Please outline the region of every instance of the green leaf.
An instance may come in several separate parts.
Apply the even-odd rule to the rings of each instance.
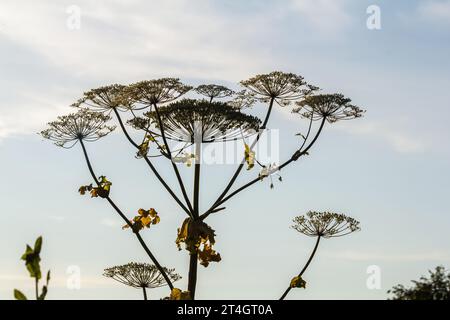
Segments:
[[[46,280],[47,287],[50,280],[50,270],[48,270]]]
[[[38,296],[37,300],[45,300],[46,295],[48,291],[47,287],[45,284],[42,289],[42,293]]]
[[[21,260],[25,260],[28,258],[26,257],[34,253],[34,250],[28,245],[27,244],[25,253],[21,256]]]
[[[26,296],[20,291],[16,289],[14,289],[14,298],[17,300],[27,300]]]
[[[37,238],[35,242],[34,249],[34,253],[39,254],[41,250],[42,246],[42,236],[41,236]]]

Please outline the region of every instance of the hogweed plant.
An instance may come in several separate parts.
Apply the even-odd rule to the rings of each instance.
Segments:
[[[105,199],[126,223],[126,229],[131,230],[170,288],[172,299],[195,298],[196,291],[198,262],[205,267],[222,259],[220,253],[215,250],[216,238],[215,230],[205,222],[210,215],[225,210],[225,204],[233,197],[260,181],[277,176],[280,181],[279,171],[307,154],[316,142],[326,123],[357,118],[363,115],[363,110],[351,104],[349,99],[339,94],[316,94],[319,89],[307,83],[302,76],[279,71],[255,76],[240,83],[241,88],[235,91],[221,85],[207,84],[194,87],[181,83],[178,79],[166,78],[138,82],[130,85],[111,85],[88,91],[73,106],[78,110],[53,122],[40,134],[62,147],[69,148],[80,145],[93,182],[79,188],[80,195],[88,193],[93,197]],[[175,242],[179,250],[185,249],[190,256],[187,291],[175,288],[170,277],[142,238],[140,232],[161,221],[155,209],[140,209],[135,217],[130,219],[111,198],[112,181],[94,171],[87,149],[87,143],[103,138],[115,128],[110,122],[114,117],[123,134],[134,150],[136,158],[144,161],[162,186],[178,205],[185,218],[178,230]],[[285,108],[292,108],[293,114],[306,121],[308,130],[297,135],[301,136],[300,143],[289,158],[279,164],[264,163],[257,158],[254,150],[262,135],[266,132],[273,109],[276,105]],[[242,154],[238,166],[223,190],[206,208],[200,208],[199,203],[201,191],[202,151],[207,145],[232,143],[242,143]],[[166,160],[176,178],[177,190],[164,179],[155,165],[157,158]],[[261,169],[248,182],[238,187],[234,186],[239,175],[257,167]],[[256,105],[266,111],[262,120],[248,112]],[[193,183],[188,185],[180,170],[194,170]],[[190,185],[192,190],[192,196],[187,195]]]
[[[337,237],[341,237],[360,230],[359,222],[352,218],[342,214],[327,212],[321,212],[309,211],[306,215],[298,216],[293,219],[294,224],[292,228],[301,233],[307,236],[316,238],[315,245],[306,263],[298,275],[293,278],[288,287],[279,300],[282,300],[285,298],[292,288],[306,288],[306,282],[302,277],[302,276],[310,264],[316,252],[321,238],[327,239]]]
[[[125,265],[111,267],[104,270],[104,276],[115,280],[123,284],[133,288],[142,289],[144,300],[148,300],[146,289],[150,289],[162,287],[168,284],[156,266],[144,263],[136,263],[132,262]],[[164,272],[168,275],[172,282],[178,281],[182,277],[175,273],[173,269],[163,268]]]

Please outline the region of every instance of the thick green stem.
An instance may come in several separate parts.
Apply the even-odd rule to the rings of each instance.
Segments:
[[[298,275],[300,277],[301,277],[308,267],[312,260],[315,254],[319,244],[320,240],[321,237],[319,236],[318,235],[316,243],[312,252],[307,262],[301,271]],[[292,288],[293,287],[289,286],[280,298],[279,300],[283,300],[285,298]]]

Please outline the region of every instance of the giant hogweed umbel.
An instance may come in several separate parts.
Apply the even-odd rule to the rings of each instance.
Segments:
[[[209,215],[224,210],[224,204],[237,194],[262,180],[278,175],[280,170],[308,153],[322,132],[326,122],[331,123],[360,117],[364,111],[351,104],[351,100],[339,94],[317,94],[318,88],[306,82],[303,77],[295,74],[276,71],[266,74],[261,74],[240,82],[241,88],[235,91],[218,84],[204,84],[195,88],[184,84],[174,77],[143,81],[128,85],[115,84],[94,89],[84,93],[83,97],[72,105],[78,110],[53,122],[40,134],[62,147],[72,147],[79,143],[94,183],[80,187],[80,193],[102,198],[108,202],[130,228],[172,291],[172,298],[195,298],[198,261],[206,267],[212,262],[221,261],[221,255],[215,251],[215,232],[205,221]],[[109,124],[114,117],[124,136],[133,147],[137,157],[145,162],[161,184],[187,216],[178,230],[176,242],[180,250],[184,246],[190,256],[188,286],[186,292],[173,287],[172,281],[140,235],[141,230],[161,221],[154,209],[140,209],[134,218],[127,217],[111,197],[111,182],[104,176],[99,176],[94,170],[87,151],[86,142],[97,141],[116,128]],[[266,164],[257,160],[254,149],[267,127],[275,104],[284,108],[292,108],[292,113],[307,121],[307,131],[296,135],[301,137],[299,144],[288,159],[278,164]],[[201,164],[201,153],[203,144],[224,143],[228,141],[239,141],[243,144],[242,159],[223,191],[205,208],[199,207]],[[155,156],[168,160],[176,178],[178,190],[168,184],[155,166]],[[184,163],[189,167],[193,164],[194,176],[192,197],[188,195],[185,180],[180,173],[181,167],[176,163]],[[249,170],[260,166],[260,171],[244,185],[233,187],[244,166]],[[265,109],[265,116],[260,119],[248,112],[254,104]],[[132,135],[129,128],[137,130]],[[195,152],[189,153],[191,147]],[[189,92],[189,98],[184,97]]]

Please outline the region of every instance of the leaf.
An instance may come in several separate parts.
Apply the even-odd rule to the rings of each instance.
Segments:
[[[14,298],[17,300],[27,300],[26,296],[20,291],[16,289],[14,289]]]
[[[150,208],[149,210],[145,210],[141,208],[141,209],[138,210],[138,215],[136,216],[131,220],[130,221],[132,225],[133,232],[137,233],[138,232],[144,228],[150,228],[150,225],[154,225],[159,223],[160,222],[160,218],[158,214],[154,208]],[[126,229],[131,227],[127,224],[122,227],[122,229]]]
[[[25,253],[21,256],[21,260],[25,260],[25,265],[31,277],[39,279],[41,278],[40,261],[40,257],[39,253],[37,253],[28,245],[27,244]],[[42,239],[40,236],[36,241],[35,245],[36,249],[41,250],[42,244]]]
[[[183,221],[182,227],[178,229],[176,244],[179,250],[181,250],[181,243],[185,243],[185,249],[192,254],[197,253],[200,264],[207,268],[210,262],[218,262],[222,260],[220,254],[213,250],[213,246],[215,243],[215,233],[213,229],[203,221],[193,220],[189,217]]]
[[[245,148],[245,153],[244,151],[245,156],[245,160],[247,164],[247,170],[249,170],[253,168],[254,166],[255,156],[255,152],[251,150],[249,146],[246,144],[244,144]]]
[[[187,153],[183,152],[183,153],[175,157],[173,157],[172,161],[176,163],[182,163],[186,164],[187,167],[191,167],[193,159],[195,159],[195,155],[190,153]]]
[[[170,295],[169,300],[191,300],[190,293],[189,291],[183,291],[178,288],[173,288]]]
[[[50,270],[48,270],[46,280],[47,287],[48,285],[48,284],[50,280],[51,276],[50,278]]]
[[[291,280],[290,285],[291,288],[306,288],[306,281],[303,280],[301,276],[296,276]]]
[[[41,250],[42,246],[42,236],[41,236],[37,238],[35,242],[34,248],[34,252],[37,254],[39,254]]]
[[[37,300],[45,300],[45,298],[47,294],[48,290],[46,285],[44,285],[42,289],[42,290],[41,294],[37,297]]]

